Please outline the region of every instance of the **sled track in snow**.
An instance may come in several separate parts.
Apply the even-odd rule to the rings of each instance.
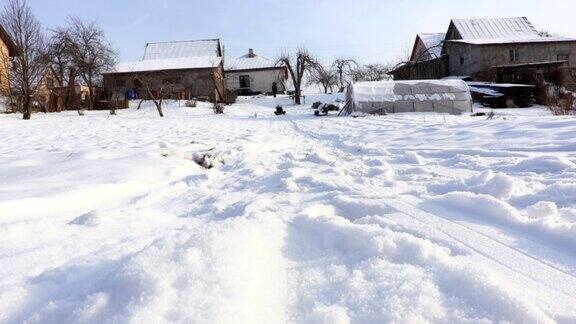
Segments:
[[[514,272],[522,275],[527,278],[544,285],[551,289],[558,290],[558,287],[565,287],[567,280],[572,287],[576,286],[576,276],[554,265],[536,258],[520,250],[502,242],[470,227],[453,221],[439,215],[420,211],[414,206],[403,202],[395,201],[388,206],[395,208],[398,212],[418,221],[423,224],[430,225],[422,218],[428,218],[432,217],[441,219],[443,222],[447,222],[451,225],[458,227],[455,231],[463,234],[460,230],[479,237],[489,243],[480,245],[487,249],[490,244],[496,245],[500,247],[497,251],[509,250],[531,260],[524,266],[514,267],[477,247],[451,233],[445,229],[435,226],[434,228],[452,239],[488,259]],[[545,282],[540,282],[538,278],[526,272],[535,262],[540,265],[546,267],[562,276],[564,278],[555,278],[558,286],[552,286]],[[568,296],[573,295],[573,290],[569,288],[562,292]],[[512,255],[500,258],[509,259],[517,259]],[[407,212],[411,209],[414,212]],[[415,216],[420,213],[422,216]]]
[[[388,198],[383,198],[385,204],[398,212],[426,225],[431,226],[436,230],[488,260],[539,285],[543,285],[550,289],[558,292],[567,297],[571,297],[576,286],[576,275],[569,272],[549,262],[537,258],[524,251],[505,243],[478,230],[455,221],[441,215],[424,212],[415,205]],[[327,148],[330,153],[335,155],[342,161],[348,160],[352,157],[355,162],[362,163],[362,161],[350,153],[344,151],[327,135],[320,135],[304,129],[289,117],[287,118],[293,130],[285,135],[296,137],[298,133],[309,143],[315,142]],[[496,225],[510,234],[519,234],[514,229]],[[539,245],[547,248],[551,248],[547,242],[540,242]],[[546,280],[542,280],[541,274],[546,275]],[[483,242],[478,245],[472,244],[475,242]],[[334,135],[334,139],[340,138],[338,135]],[[350,183],[351,187],[356,187],[354,183]],[[381,197],[387,197],[384,192]],[[514,262],[507,262],[507,260],[514,260]],[[470,236],[474,236],[471,242]],[[467,239],[460,238],[465,236]],[[468,235],[461,234],[468,233]]]

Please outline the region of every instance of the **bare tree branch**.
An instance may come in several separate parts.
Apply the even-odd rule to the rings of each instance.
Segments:
[[[339,92],[343,92],[346,86],[345,76],[351,77],[353,70],[359,66],[355,60],[351,59],[340,58],[335,60],[332,65],[333,69],[335,69],[338,77]]]
[[[364,81],[378,81],[387,80],[391,78],[387,73],[392,70],[390,66],[385,65],[381,64],[366,64],[368,65],[361,66],[357,68],[352,70],[352,77],[355,82]]]
[[[308,80],[308,84],[319,84],[323,87],[324,93],[328,93],[328,91],[333,92],[333,86],[338,85],[338,75],[336,71],[331,67],[325,67],[320,62],[314,63],[310,72],[310,76]]]
[[[23,119],[30,119],[32,112],[32,98],[36,90],[39,85],[46,68],[45,61],[45,38],[42,32],[40,23],[36,18],[25,0],[9,0],[5,7],[3,12],[0,17],[0,21],[12,38],[20,51],[20,55],[13,58],[12,72],[10,76],[10,82],[12,89],[18,96],[17,100],[21,105],[23,113]]]
[[[301,92],[302,84],[305,74],[311,71],[315,65],[316,61],[309,53],[306,49],[298,49],[294,57],[288,54],[283,55],[278,61],[278,64],[282,64],[286,66],[292,79],[294,85],[295,91],[295,102],[297,105],[301,104]]]
[[[117,55],[110,44],[107,42],[104,31],[97,26],[95,22],[84,22],[77,18],[70,18],[67,30],[62,35],[65,40],[65,47],[74,68],[88,88],[89,109],[94,108],[95,97],[94,90],[97,85],[101,83],[101,73],[113,69],[115,65]]]

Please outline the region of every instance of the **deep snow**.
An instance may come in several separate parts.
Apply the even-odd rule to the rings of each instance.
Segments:
[[[340,323],[508,321],[517,322],[576,322],[576,119],[552,116],[542,109],[498,111],[495,119],[429,114],[403,114],[362,118],[314,117],[309,107],[291,107],[287,98],[243,98],[220,116],[213,115],[207,105],[189,109],[175,102],[165,109],[166,118],[159,118],[152,107],[119,111],[116,117],[104,112],[37,114],[27,123],[15,115],[0,115],[0,322],[19,323],[185,322],[190,323]],[[276,103],[284,104],[289,115],[278,118],[272,114]],[[212,169],[205,169],[196,162],[207,155]],[[308,96],[309,105],[318,99],[331,100],[328,96]]]

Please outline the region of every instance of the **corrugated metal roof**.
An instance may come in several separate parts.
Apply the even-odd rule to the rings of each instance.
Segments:
[[[540,37],[537,31],[526,17],[519,17],[517,18],[497,18],[475,19],[454,19],[452,22],[462,38],[463,40],[474,39],[492,39],[496,38],[531,39],[536,39]]]
[[[278,66],[275,61],[259,56],[255,55],[251,57],[249,55],[245,55],[239,58],[225,61],[225,69],[230,71],[239,70],[251,70],[256,69],[277,68]]]
[[[437,58],[441,56],[442,49],[442,45],[446,37],[446,33],[420,33],[418,35],[421,40],[428,51],[433,58]]]
[[[216,67],[221,63],[222,59],[221,57],[209,56],[200,56],[196,57],[188,57],[180,58],[162,59],[128,62],[119,63],[116,67],[114,71],[111,71],[107,74],[120,73],[129,73],[140,72],[159,71],[176,70],[189,69],[212,68]]]
[[[498,38],[478,39],[456,40],[451,40],[447,42],[463,43],[477,45],[499,44],[522,43],[544,43],[567,42],[576,42],[575,38],[548,37],[542,37],[530,39],[510,37],[504,38]]]
[[[150,43],[146,45],[145,53],[143,60],[149,60],[190,57],[209,56],[215,57],[219,56],[219,40],[215,39],[210,40],[180,41],[172,42]]]

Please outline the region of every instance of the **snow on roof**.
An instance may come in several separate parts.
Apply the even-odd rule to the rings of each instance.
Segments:
[[[539,37],[530,39],[526,38],[506,37],[501,38],[475,39],[454,40],[450,40],[447,42],[462,43],[477,45],[500,44],[519,43],[543,43],[566,42],[576,42],[576,38],[550,37]]]
[[[143,60],[169,59],[170,58],[199,57],[216,57],[220,56],[219,49],[219,39],[213,39],[211,40],[178,41],[172,42],[149,43],[146,46],[145,52]]]
[[[451,100],[456,99],[450,94],[459,93],[465,93],[468,99],[470,90],[467,83],[461,80],[414,80],[412,81],[390,81],[368,82],[355,83],[353,86],[353,94],[355,102],[384,102],[407,101],[424,101],[428,100],[432,101]]]
[[[444,41],[446,37],[446,33],[421,33],[417,35],[421,39],[431,56],[436,57],[440,57],[442,50],[442,46],[441,46]]]
[[[174,70],[191,69],[212,68],[216,67],[221,63],[222,59],[221,57],[207,56],[201,56],[197,57],[189,57],[165,59],[154,59],[142,61],[128,62],[124,62],[120,63],[116,66],[115,70],[108,73],[131,73],[138,72],[159,71]]]
[[[279,68],[275,61],[259,56],[255,55],[251,56],[249,55],[245,55],[239,58],[225,61],[225,69],[230,71],[239,70],[251,70],[256,69],[275,68]]]
[[[473,19],[454,19],[452,22],[462,38],[463,40],[478,39],[536,39],[540,38],[538,32],[526,17],[520,17],[516,18],[495,18]]]

